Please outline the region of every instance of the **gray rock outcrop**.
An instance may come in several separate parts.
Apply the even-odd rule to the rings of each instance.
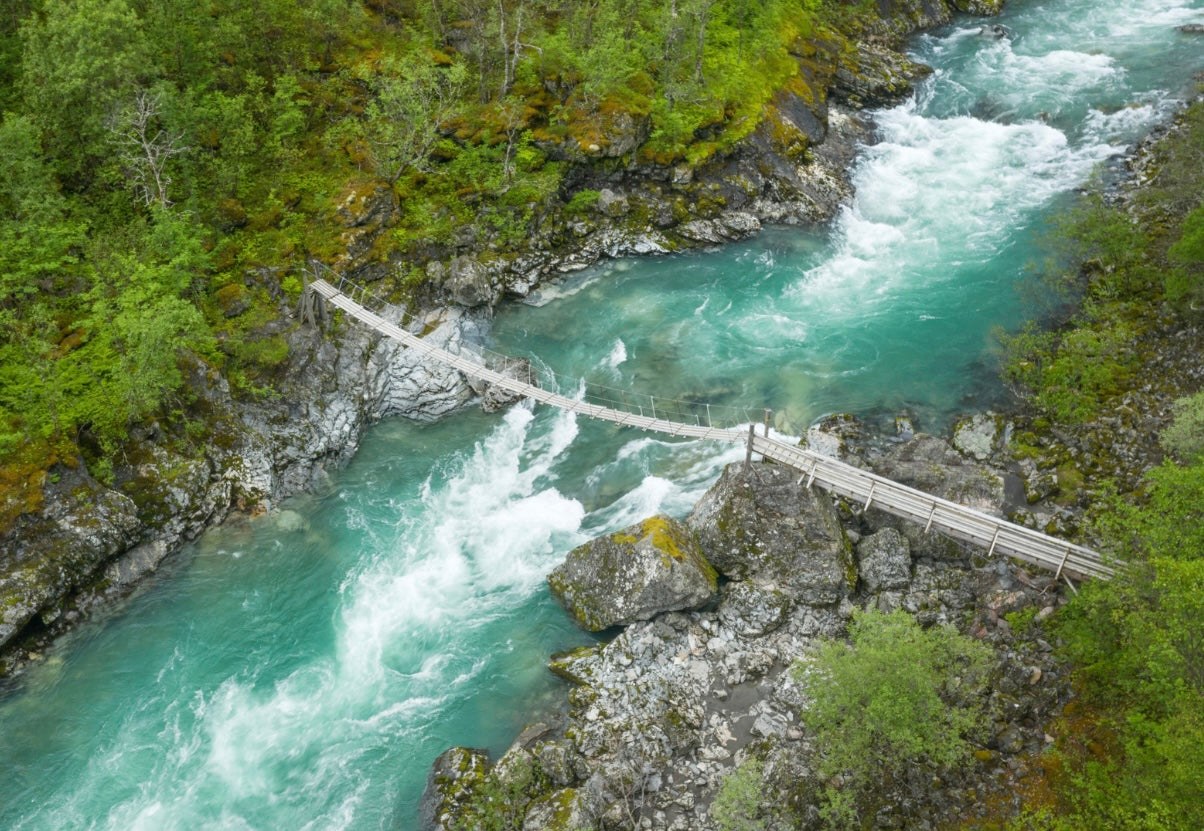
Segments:
[[[648,619],[663,612],[698,608],[711,600],[717,591],[717,574],[702,553],[688,528],[668,516],[656,516],[622,531],[599,538],[571,551],[564,562],[549,574],[548,582],[552,592],[582,628],[595,631]]]
[[[34,622],[37,630],[50,634],[75,620],[86,609],[121,592],[157,566],[168,554],[235,510],[256,514],[269,510],[286,496],[325,485],[328,471],[345,463],[355,451],[366,426],[389,415],[428,421],[466,404],[477,394],[459,371],[428,362],[360,326],[347,327],[335,335],[308,325],[288,330],[286,318],[280,325],[291,354],[278,381],[278,395],[261,400],[238,399],[218,372],[199,362],[188,368],[188,382],[206,416],[208,433],[198,439],[153,423],[135,428],[108,485],[89,474],[82,460],[55,468],[43,489],[43,506],[25,514],[0,537],[0,648]],[[479,329],[476,314],[454,308],[417,320],[429,341],[455,353]],[[503,406],[508,399],[503,390],[483,389],[481,398],[491,407]],[[517,374],[517,365],[499,369]]]
[[[885,454],[874,459],[874,467],[881,475],[924,491],[987,513],[1000,514],[1005,502],[1005,485],[1002,473],[975,462],[953,448],[945,440],[929,435],[919,434],[910,440],[892,448]]]
[[[814,605],[834,604],[849,593],[855,580],[851,548],[830,499],[799,486],[797,472],[785,466],[759,465],[746,472],[743,465],[729,465],[719,480],[698,503],[686,522],[697,535],[703,554],[720,572],[734,580],[747,580],[771,590],[780,589],[796,602]]]
[[[721,586],[719,606],[690,612],[669,612],[627,626],[609,643],[586,646],[553,657],[549,667],[572,684],[568,713],[560,724],[526,732],[483,777],[490,793],[504,791],[521,761],[534,784],[506,808],[528,828],[576,827],[596,831],[643,828],[653,831],[711,831],[717,827],[710,806],[724,779],[743,761],[754,757],[761,761],[767,827],[821,827],[812,800],[819,787],[810,764],[811,740],[798,715],[807,704],[806,676],[786,671],[815,648],[816,638],[840,636],[855,608],[906,609],[924,625],[955,624],[997,648],[990,696],[995,739],[976,753],[976,762],[939,780],[891,783],[885,809],[888,827],[932,827],[924,817],[972,814],[992,789],[1009,792],[1011,775],[1046,744],[1043,724],[1061,709],[1068,691],[1067,677],[1039,633],[1017,638],[1004,615],[1036,606],[1046,618],[1058,601],[1056,580],[1019,571],[1001,560],[976,566],[969,555],[951,559],[943,547],[921,535],[917,544],[874,511],[841,515],[830,497],[801,488],[792,470],[758,463],[747,474],[734,464],[697,505],[688,522],[704,549],[733,581]],[[988,481],[995,475],[938,439],[924,436],[890,447],[885,454],[899,471],[923,464],[929,481]],[[435,798],[463,800],[470,783]],[[807,557],[846,562],[827,572]],[[846,539],[849,534],[858,538],[855,562]],[[792,552],[795,544],[811,548],[811,555]],[[575,825],[556,825],[559,816]]]
[[[911,579],[911,561],[910,546],[905,538],[894,528],[884,528],[860,540],[856,548],[858,570],[866,592],[874,594],[886,590],[898,590],[906,587]]]

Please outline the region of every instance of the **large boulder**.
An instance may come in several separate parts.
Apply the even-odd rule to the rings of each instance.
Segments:
[[[780,589],[799,602],[811,605],[825,605],[839,602],[855,586],[856,576],[852,550],[830,498],[799,484],[797,471],[785,466],[757,465],[746,471],[742,464],[729,465],[719,480],[698,503],[687,521],[697,536],[704,555],[720,572],[734,580],[750,580],[767,588]]]
[[[1003,516],[1007,496],[1004,474],[960,452],[943,439],[918,433],[914,438],[892,448],[874,463],[875,471],[892,480],[990,515]],[[926,531],[923,524],[899,519],[873,509],[867,513],[864,522],[869,528],[894,527],[907,539],[913,559],[933,558],[947,560],[962,560],[970,555],[971,550],[934,530]]]
[[[1003,437],[1005,433],[1000,418],[991,413],[979,413],[958,422],[954,429],[953,442],[954,447],[965,455],[979,461],[984,461],[990,458],[1004,442]]]
[[[490,306],[495,305],[500,296],[500,292],[488,268],[480,262],[467,255],[461,255],[452,260],[445,286],[455,303],[467,307]]]
[[[894,448],[875,464],[877,472],[886,477],[926,492],[990,514],[1001,515],[1005,502],[1005,482],[1000,473],[967,457],[941,438],[920,434]]]
[[[717,573],[703,555],[689,528],[670,517],[658,515],[621,531],[594,540],[571,551],[564,562],[549,574],[548,583],[553,593],[583,629],[595,631],[648,619],[663,612],[699,608],[712,600],[717,591]]]

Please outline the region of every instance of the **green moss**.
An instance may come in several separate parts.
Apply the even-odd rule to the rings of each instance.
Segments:
[[[1067,463],[1058,467],[1056,474],[1058,489],[1058,496],[1056,500],[1059,504],[1071,504],[1077,500],[1079,492],[1085,487],[1085,477],[1073,464]]]
[[[687,555],[682,549],[682,544],[668,518],[663,516],[656,516],[645,520],[640,527],[641,537],[651,537],[652,543],[657,549],[677,562],[683,562],[687,559]]]
[[[589,683],[589,679],[577,671],[577,667],[583,661],[597,656],[600,651],[601,647],[596,645],[579,647],[568,651],[553,654],[549,659],[548,667],[550,671],[558,676],[575,684],[584,685]]]

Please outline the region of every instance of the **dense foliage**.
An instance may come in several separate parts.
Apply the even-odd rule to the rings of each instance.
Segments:
[[[1204,218],[1199,171],[1204,168],[1204,104],[1198,102],[1182,115],[1182,128],[1160,146],[1147,181],[1130,204],[1116,206],[1097,192],[1059,218],[1049,238],[1051,257],[1043,266],[1067,316],[1054,322],[1068,324],[1050,329],[1035,325],[1011,339],[1006,377],[1052,417],[1069,425],[1085,422],[1112,406],[1141,363],[1140,341],[1147,330],[1157,323],[1159,310],[1191,316],[1204,307]]]
[[[989,646],[960,634],[951,626],[920,627],[913,616],[900,609],[890,614],[867,610],[855,613],[850,628],[851,644],[840,640],[823,642],[812,662],[795,668],[796,675],[805,682],[810,703],[802,712],[803,721],[813,734],[818,757],[814,765],[821,781],[829,783],[822,794],[821,815],[828,827],[859,827],[865,819],[864,808],[885,785],[915,774],[928,778],[966,760],[987,721],[982,684],[993,657]]]
[[[1088,583],[1064,614],[1059,629],[1076,669],[1082,702],[1061,727],[1060,740],[1048,766],[1052,798],[1032,824],[1050,829],[1190,829],[1204,826],[1204,660],[1204,531],[1200,510],[1204,503],[1204,462],[1197,456],[1193,464],[1181,467],[1169,462],[1150,475],[1148,502],[1116,504],[1103,526],[1117,553],[1131,563],[1114,581]]]
[[[368,254],[415,282],[425,261],[467,250],[502,250],[591,201],[565,179],[570,165],[603,162],[617,136],[631,139],[628,157],[661,164],[695,163],[731,145],[755,127],[765,101],[798,74],[823,37],[828,55],[843,48],[824,20],[868,14],[872,4],[795,0],[450,0],[210,0],[11,0],[0,15],[0,480],[22,482],[57,458],[70,462],[81,452],[101,475],[133,423],[153,419],[180,426],[190,418],[189,375],[217,370],[244,396],[270,394],[273,373],[287,356],[285,333],[274,322],[299,289],[299,271],[312,256],[330,263],[345,253],[345,215],[368,196],[385,193],[392,206],[388,230]]]
[[[1047,761],[1049,793],[1015,825],[1022,828],[1183,829],[1204,827],[1204,483],[1204,392],[1189,390],[1173,409],[1173,421],[1158,437],[1169,458],[1149,473],[1140,492],[1116,497],[1097,508],[1094,535],[1125,566],[1114,580],[1087,584],[1062,615],[1058,632],[1076,669],[1080,700],[1060,727],[1058,745]],[[1056,237],[1068,262],[1087,264],[1062,278],[1080,297],[1066,326],[1050,331],[1031,330],[1014,341],[1009,376],[1027,388],[1039,409],[1056,425],[1088,422],[1114,410],[1126,390],[1141,383],[1149,354],[1142,340],[1152,333],[1198,324],[1204,296],[1204,190],[1198,173],[1204,168],[1204,103],[1196,103],[1185,113],[1179,129],[1158,150],[1147,169],[1148,181],[1131,202],[1116,206],[1096,196],[1066,220]]]
[[[764,785],[762,766],[755,757],[749,757],[725,777],[712,804],[710,812],[719,831],[767,831],[767,821],[761,817]]]

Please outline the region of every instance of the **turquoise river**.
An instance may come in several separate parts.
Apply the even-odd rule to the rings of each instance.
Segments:
[[[543,577],[576,544],[659,511],[682,515],[741,449],[669,440],[520,405],[493,417],[471,409],[430,425],[391,420],[371,429],[354,460],[325,491],[291,500],[273,515],[221,526],[173,557],[126,601],[79,626],[0,696],[0,828],[25,830],[414,829],[427,770],[437,754],[454,744],[503,749],[528,719],[563,700],[565,689],[544,667],[549,652],[586,642],[548,594]],[[908,412],[921,430],[942,431],[957,414],[998,403],[996,327],[1016,327],[1029,314],[1022,285],[1040,228],[1091,174],[1173,111],[1204,64],[1204,39],[1176,27],[1204,21],[1204,0],[1011,0],[1001,19],[1011,39],[984,39],[972,18],[912,40],[913,53],[936,69],[911,102],[874,114],[879,141],[863,150],[855,171],[857,197],[824,229],[768,229],[753,241],[706,253],[609,263],[542,291],[539,305],[515,305],[497,314],[489,347],[536,357],[560,374],[656,393],[775,409],[777,429],[794,434],[825,413],[849,411],[873,419]]]

